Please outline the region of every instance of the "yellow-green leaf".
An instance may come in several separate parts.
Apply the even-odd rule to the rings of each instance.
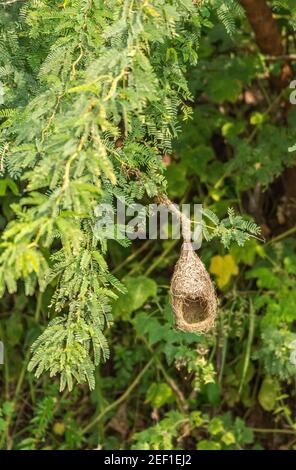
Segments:
[[[217,279],[217,283],[220,288],[222,288],[227,285],[230,280],[232,276],[237,275],[239,271],[238,267],[232,255],[228,254],[229,255],[222,256],[218,255],[213,257],[211,261],[210,268],[210,272],[216,275]]]
[[[277,397],[279,393],[279,385],[277,380],[267,377],[266,377],[263,382],[260,389],[258,396],[258,399],[260,404],[264,410],[268,411],[272,411],[274,408],[276,404]]]

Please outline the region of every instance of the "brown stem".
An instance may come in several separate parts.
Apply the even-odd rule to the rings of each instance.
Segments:
[[[190,243],[191,241],[191,224],[190,220],[186,215],[181,212],[177,205],[172,202],[167,196],[163,194],[159,194],[157,200],[161,203],[165,205],[170,211],[171,212],[177,216],[181,223],[182,227],[182,233],[183,239],[185,243]]]

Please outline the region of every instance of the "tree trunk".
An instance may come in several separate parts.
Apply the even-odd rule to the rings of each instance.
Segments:
[[[270,8],[267,4],[265,0],[239,0],[245,11],[250,24],[255,34],[257,44],[261,51],[266,55],[279,56],[284,53],[280,34]]]
[[[271,9],[265,0],[239,0],[244,9],[249,22],[254,32],[257,44],[261,52],[267,55],[275,57],[283,56],[285,53],[280,32],[278,28]],[[281,177],[284,190],[284,200],[289,202],[296,200],[296,187],[295,183],[296,175],[296,169],[295,166],[286,170]],[[293,71],[289,62],[285,62],[282,67],[280,77],[272,76],[270,82],[272,87],[279,92],[288,86],[293,76]],[[291,209],[286,210],[283,203],[278,209],[282,208],[285,213],[285,221],[287,229],[295,224],[296,211]],[[259,197],[255,187],[252,197],[255,200]],[[252,198],[249,205],[252,206]],[[257,200],[257,212],[258,210],[258,199]]]
[[[273,56],[280,56],[284,55],[284,49],[282,43],[282,39],[275,20],[274,20],[271,9],[265,0],[239,0],[246,13],[249,22],[254,32],[257,45],[263,54]],[[292,70],[290,64],[286,62],[283,66],[280,77],[272,77],[272,84],[279,90],[286,87],[291,79],[292,75]]]

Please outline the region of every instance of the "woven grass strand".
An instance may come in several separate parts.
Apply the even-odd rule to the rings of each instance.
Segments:
[[[217,311],[217,300],[214,287],[210,277],[204,265],[194,250],[192,245],[191,238],[190,220],[183,214],[179,210],[170,200],[165,197],[161,200],[169,209],[173,213],[177,214],[180,219],[182,226],[183,243],[180,255],[175,267],[170,289],[173,309],[176,321],[176,326],[183,331],[201,333],[206,332],[214,327]]]

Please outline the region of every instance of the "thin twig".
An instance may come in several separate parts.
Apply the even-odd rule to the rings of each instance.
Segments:
[[[16,386],[14,396],[12,401],[14,405],[16,405],[19,397],[26,374],[27,367],[29,362],[30,354],[30,350],[28,350],[24,358],[24,362]],[[4,444],[6,438],[6,443],[8,448],[10,448],[11,444],[11,442],[9,442],[9,429],[13,418],[14,410],[15,412],[14,408],[13,411],[8,415],[6,423],[6,436],[4,433],[0,441],[0,449],[3,449]]]
[[[290,229],[269,240],[266,244],[265,246],[275,243],[283,239],[288,237],[296,232],[296,226],[295,226]]]
[[[137,376],[131,384],[122,395],[108,406],[97,416],[86,426],[82,429],[81,434],[83,435],[88,432],[91,428],[101,421],[107,413],[111,411],[127,399],[132,392],[150,367],[154,361],[154,357],[153,356]]]
[[[189,408],[183,393],[179,388],[177,384],[173,378],[168,374],[164,367],[159,358],[155,358],[156,362],[169,386],[170,386],[175,393],[179,402],[180,408],[183,413],[184,413],[189,410],[187,409]]]
[[[286,434],[296,434],[296,430],[280,429],[271,429],[265,428],[267,429],[261,428],[251,428],[252,431],[256,433],[269,433]]]
[[[127,257],[123,262],[118,265],[112,270],[112,274],[116,273],[117,272],[121,269],[127,264],[128,264],[134,259],[141,253],[151,244],[151,240],[148,240],[137,250]]]
[[[162,261],[163,260],[167,258],[167,256],[170,252],[177,244],[180,241],[176,239],[171,242],[161,254],[160,256],[156,258],[156,259],[149,267],[145,272],[145,276],[149,276],[157,267]]]
[[[184,413],[187,412],[189,408],[183,393],[179,388],[177,384],[173,378],[168,374],[161,361],[160,357],[154,353],[153,349],[151,347],[145,337],[142,338],[142,339],[146,346],[153,355],[155,355],[155,361],[157,365],[161,371],[164,377],[168,384],[176,394],[180,406],[180,410]]]
[[[253,342],[255,326],[255,313],[253,305],[252,300],[250,300],[250,306],[249,325],[249,329],[247,343],[244,361],[243,365],[243,369],[238,392],[240,396],[244,385],[250,361],[252,342]]]
[[[171,213],[175,214],[180,221],[182,226],[182,235],[185,243],[186,242],[190,242],[191,238],[191,222],[189,218],[184,213],[180,211],[179,207],[170,200],[166,195],[162,194],[158,196],[158,198],[159,202],[163,204],[169,209]]]
[[[285,55],[275,56],[265,56],[265,60],[271,61],[273,62],[279,60],[296,60],[296,54],[283,54]]]

